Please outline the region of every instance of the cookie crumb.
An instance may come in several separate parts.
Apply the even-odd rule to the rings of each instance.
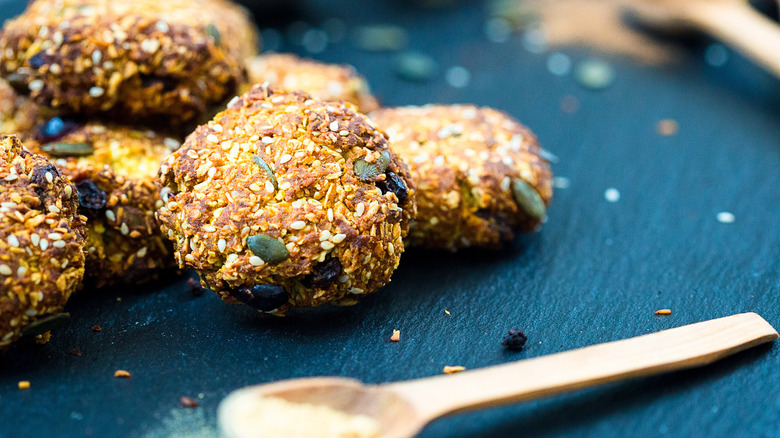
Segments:
[[[187,278],[187,285],[192,295],[197,297],[201,296],[205,294],[205,288],[203,288],[199,281],[193,278]]]
[[[459,372],[464,371],[466,368],[462,366],[444,366],[443,371],[444,374],[453,374]]]
[[[394,342],[398,342],[400,339],[400,330],[393,330],[392,336],[391,336],[390,340]]]
[[[182,406],[186,408],[195,408],[199,407],[199,403],[194,399],[190,397],[186,396],[181,396],[179,400]]]
[[[28,381],[19,381],[18,384],[18,388],[21,390],[29,389],[30,387],[30,382]]]
[[[444,312],[446,315],[450,315],[451,313],[446,309],[445,308]]]
[[[656,311],[653,313],[656,315],[668,315],[672,314],[671,309],[660,309]]]
[[[121,370],[116,370],[114,374],[114,377],[119,378],[130,378],[133,376],[128,371],[119,369]]]
[[[74,356],[81,357],[82,355],[82,353],[79,347],[74,347],[66,353]]]
[[[103,329],[98,325],[92,326],[91,330],[95,332],[99,332]]]
[[[521,351],[527,340],[527,337],[524,332],[517,329],[510,329],[505,336],[501,344],[503,346],[512,351]]]
[[[52,332],[49,331],[36,335],[35,340],[36,343],[41,345],[45,344],[50,340],[51,336],[51,333]]]

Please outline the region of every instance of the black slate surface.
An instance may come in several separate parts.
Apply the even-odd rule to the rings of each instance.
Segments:
[[[445,364],[475,368],[543,355],[746,311],[755,311],[780,328],[780,82],[733,54],[725,66],[713,69],[702,62],[703,43],[693,43],[684,62],[666,67],[645,67],[623,58],[608,58],[617,70],[617,81],[606,91],[588,91],[578,86],[572,77],[554,77],[546,71],[546,56],[525,52],[517,36],[504,43],[491,43],[484,36],[485,7],[477,1],[446,10],[417,9],[408,2],[303,2],[304,20],[314,25],[329,17],[339,17],[349,25],[391,21],[410,31],[410,47],[435,57],[442,70],[457,64],[470,69],[472,81],[465,89],[448,87],[441,72],[427,83],[405,83],[392,73],[393,55],[359,52],[347,40],[330,46],[315,58],[331,62],[351,62],[363,73],[386,105],[468,102],[504,109],[536,131],[542,144],[562,158],[553,171],[570,179],[571,187],[556,191],[548,222],[539,233],[520,237],[503,252],[466,251],[457,254],[409,250],[390,285],[354,308],[322,308],[281,318],[263,318],[243,307],[225,305],[212,294],[194,297],[181,277],[138,287],[85,291],[68,305],[73,320],[44,346],[19,344],[0,357],[0,437],[85,436],[112,437],[214,436],[216,406],[227,393],[241,386],[294,377],[322,375],[347,376],[374,383],[436,375]],[[663,436],[780,437],[780,346],[759,347],[702,369],[675,373],[437,421],[420,434],[424,437],[659,437]],[[523,328],[530,338],[524,352],[510,354],[498,344],[508,328]],[[681,126],[676,136],[662,137],[654,133],[657,120],[675,118]],[[581,102],[575,114],[562,113],[559,100],[569,94]],[[0,19],[19,13],[24,2],[0,2]],[[178,400],[183,394],[200,400],[200,409],[182,409]],[[611,186],[621,191],[618,203],[606,202],[603,191]],[[717,222],[716,213],[729,210],[737,219],[732,225]],[[563,48],[577,62],[593,53],[582,49]],[[115,369],[130,370],[133,379],[114,379]],[[392,329],[401,329],[401,343],[388,342]],[[671,317],[653,316],[658,308],[672,308]],[[31,380],[31,390],[17,390],[18,380]],[[283,49],[302,52],[301,47],[288,43]],[[77,345],[83,357],[66,354]]]

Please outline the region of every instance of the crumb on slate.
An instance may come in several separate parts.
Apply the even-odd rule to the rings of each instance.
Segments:
[[[103,329],[98,325],[92,326],[91,330],[95,332],[99,332]]]
[[[182,406],[182,407],[189,408],[195,408],[199,407],[199,403],[194,399],[190,397],[186,396],[181,396],[179,400]]]
[[[69,351],[66,353],[74,356],[81,357],[82,355],[82,353],[79,347],[77,346],[69,350]]]
[[[199,281],[191,277],[187,279],[187,285],[190,291],[194,296],[198,297],[204,295],[205,291],[205,288],[203,288]]]
[[[660,309],[656,311],[653,313],[656,315],[668,315],[672,314],[671,309]]]
[[[400,339],[400,330],[393,330],[392,336],[391,336],[390,340],[394,342],[398,342]]]
[[[444,374],[453,374],[462,371],[464,371],[466,368],[462,366],[444,366],[443,371]]]
[[[516,351],[521,351],[523,348],[527,340],[527,337],[524,332],[517,329],[510,329],[505,336],[501,344],[509,350]]]
[[[132,376],[132,374],[125,370],[123,370],[119,369],[121,370],[116,370],[114,374],[114,377],[119,378],[131,378]]]
[[[18,384],[18,388],[21,390],[29,389],[30,387],[30,382],[28,381],[19,381]]]

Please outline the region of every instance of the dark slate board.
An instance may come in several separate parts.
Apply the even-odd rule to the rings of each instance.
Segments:
[[[462,65],[472,72],[472,83],[462,90],[447,86],[442,74],[423,84],[400,81],[392,71],[393,55],[359,52],[345,40],[316,56],[328,62],[350,62],[366,75],[386,105],[468,102],[502,108],[532,128],[545,146],[562,158],[553,171],[572,180],[570,188],[557,191],[543,231],[519,238],[503,252],[466,251],[456,254],[414,250],[406,254],[390,286],[353,308],[322,308],[281,318],[261,318],[247,308],[225,305],[212,294],[194,298],[181,277],[138,287],[87,291],[68,303],[73,321],[44,346],[17,345],[0,358],[0,437],[63,436],[213,436],[217,403],[232,390],[246,385],[302,376],[337,375],[378,383],[440,374],[443,365],[487,366],[633,336],[739,312],[755,311],[780,328],[780,83],[734,54],[723,68],[708,67],[701,61],[702,44],[694,44],[682,64],[664,67],[642,67],[627,59],[613,58],[618,78],[611,88],[598,92],[581,89],[571,77],[555,77],[546,72],[545,56],[524,52],[517,37],[503,44],[488,42],[483,34],[485,7],[476,2],[440,11],[415,9],[406,2],[301,2],[307,20],[315,26],[327,17],[340,17],[350,26],[373,21],[402,24],[411,34],[410,47],[431,54],[441,66]],[[780,437],[780,348],[771,345],[750,350],[706,368],[611,385],[573,394],[436,421],[420,435],[424,438],[546,436],[587,437],[725,436]],[[525,330],[530,340],[524,352],[508,353],[499,344],[505,330],[515,327]],[[654,124],[663,118],[676,118],[681,128],[675,137],[659,137]],[[562,113],[558,105],[564,95],[576,96],[581,106],[575,114]],[[2,18],[18,13],[24,2],[0,2]],[[201,397],[199,410],[180,408],[179,396]],[[621,190],[618,203],[605,202],[604,192],[609,186]],[[718,223],[716,213],[730,210],[737,218],[733,224]],[[576,62],[591,54],[584,50],[564,49]],[[133,379],[114,379],[115,369],[130,370]],[[391,329],[401,329],[402,342],[389,343]],[[652,315],[658,308],[672,308],[669,318]],[[32,381],[32,389],[18,391],[18,380]],[[80,347],[83,357],[65,354],[74,346]],[[301,52],[301,47],[288,44],[285,49]]]

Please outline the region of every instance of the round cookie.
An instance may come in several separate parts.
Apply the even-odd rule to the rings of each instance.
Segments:
[[[179,266],[197,269],[205,286],[214,289],[227,303],[243,302],[261,311],[283,313],[290,307],[315,306],[326,303],[355,304],[357,297],[373,292],[388,283],[404,249],[403,238],[416,209],[414,191],[406,166],[388,148],[387,137],[349,103],[319,101],[302,91],[284,93],[259,85],[233,102],[211,122],[198,128],[160,168],[165,206],[157,212],[163,231],[173,242]]]
[[[35,321],[60,312],[71,294],[79,284],[84,272],[84,218],[77,213],[78,195],[76,188],[43,157],[29,152],[15,136],[0,135],[0,349],[5,348],[18,338],[21,332]]]
[[[0,74],[15,84],[26,87],[37,103],[68,113],[91,115],[107,112],[123,117],[151,118],[163,114],[175,123],[190,120],[206,111],[208,107],[231,96],[245,80],[244,58],[257,54],[258,42],[256,31],[244,9],[227,0],[141,0],[125,1],[103,0],[34,0],[21,16],[7,21],[0,35]]]
[[[357,106],[361,112],[367,113],[379,107],[378,101],[371,93],[367,82],[352,66],[328,64],[290,54],[266,54],[247,59],[247,68],[249,79],[249,84],[260,84],[265,83],[274,88],[282,88],[290,90],[303,90],[320,100],[333,101],[344,100]]]
[[[40,118],[43,110],[37,105],[24,96],[18,94],[9,83],[0,78],[0,134],[12,134],[31,130]]]
[[[429,105],[421,107],[406,107],[381,109],[370,114],[372,120],[388,133],[393,150],[409,164],[417,188],[418,216],[411,224],[408,240],[409,245],[455,250],[469,246],[497,247],[504,241],[513,239],[515,231],[529,232],[536,229],[543,220],[552,197],[552,176],[549,164],[540,157],[540,146],[532,133],[509,116],[497,110],[466,105]]]

